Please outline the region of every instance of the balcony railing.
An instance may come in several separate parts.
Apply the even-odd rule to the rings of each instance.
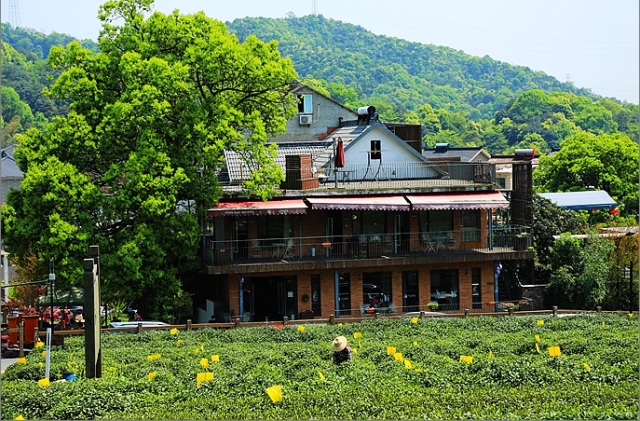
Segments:
[[[316,189],[325,189],[336,186],[348,189],[371,188],[405,188],[466,186],[480,184],[496,184],[496,177],[495,164],[484,163],[452,162],[414,163],[384,163],[375,159],[371,164],[348,164],[338,169],[330,163],[312,173],[310,169],[304,169],[296,166],[286,168],[285,172],[287,189],[311,190]],[[221,178],[221,183],[227,189],[233,188],[234,183],[228,184]],[[306,173],[310,174],[311,178],[300,178]],[[296,182],[301,184],[295,189]],[[318,179],[317,183],[309,183]],[[246,174],[251,172],[248,168]]]
[[[350,236],[314,237],[266,238],[229,241],[208,241],[205,257],[207,264],[216,266],[253,263],[327,260],[365,259],[391,257],[407,257],[421,255],[457,254],[497,251],[528,250],[531,246],[530,235],[525,227],[493,228],[491,236],[478,229],[466,229],[458,231],[424,232],[417,232],[393,234],[368,234]]]

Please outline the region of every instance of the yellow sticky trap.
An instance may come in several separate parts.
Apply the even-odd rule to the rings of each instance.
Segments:
[[[557,356],[561,355],[560,347],[558,346],[554,346],[556,347],[549,347],[548,350],[550,356]]]
[[[418,318],[416,317],[412,317],[411,322],[415,324],[418,322]]]
[[[355,354],[357,353],[357,348],[352,348],[352,353]]]
[[[467,356],[461,355],[460,358],[460,362],[464,362],[468,364],[471,364],[473,360],[473,357],[471,356]]]
[[[535,335],[535,340],[538,342],[542,341],[541,340],[539,335]]]
[[[541,352],[539,347],[538,343],[535,344],[537,352],[539,353]]]
[[[387,354],[390,355],[394,355],[396,352],[396,347],[387,347]]]
[[[39,348],[44,346],[44,343],[41,341],[37,341],[35,344],[35,348]]]
[[[20,358],[18,358],[16,362],[19,364],[26,365],[26,358],[24,357]]]
[[[208,367],[208,359],[204,358],[203,357],[200,361],[200,364],[203,369],[207,369]]]
[[[584,366],[585,370],[590,371],[591,368],[590,368],[589,364],[585,363],[584,362]]]
[[[265,390],[272,401],[274,403],[281,401],[282,401],[282,390],[280,385],[276,385],[270,387]]]
[[[205,372],[207,373],[197,373],[196,382],[197,382],[197,386],[200,387],[203,382],[207,382],[213,380],[213,373],[209,372]]]
[[[159,359],[161,356],[161,354],[157,353],[158,354],[154,354],[147,356],[147,360],[150,360],[148,361]]]
[[[318,376],[319,374],[320,379],[324,381],[325,379],[325,378],[322,372],[320,371],[318,371]]]
[[[170,334],[173,335],[177,335],[178,331],[178,329],[177,328],[173,328],[170,330]]]
[[[407,369],[408,370],[413,368],[411,363],[410,361],[405,359],[404,362],[405,369]]]
[[[14,421],[24,421],[25,419],[22,415],[18,415],[15,419],[14,417]]]
[[[150,381],[156,378],[157,376],[157,372],[154,371],[154,372],[149,373],[147,377],[149,381]]]
[[[304,332],[305,330],[305,326],[299,325],[297,328],[298,331],[300,332]]]
[[[362,333],[360,332],[354,332],[353,336],[355,339],[359,339],[362,338]]]
[[[38,385],[41,387],[48,387],[50,384],[50,382],[48,378],[46,378],[38,380]]]
[[[416,341],[414,341],[413,344],[414,348],[416,346],[418,346],[418,342]]]
[[[537,320],[537,325],[542,326],[540,325],[544,325],[544,320]]]
[[[43,357],[41,358],[46,358],[47,352],[48,351],[42,351],[41,356]]]
[[[212,355],[211,357],[211,361],[214,362],[219,362],[219,356],[217,355]]]
[[[403,361],[403,358],[402,353],[396,352],[393,356],[396,361]]]
[[[491,350],[490,350],[488,354],[488,359],[492,359],[493,358],[493,354]]]

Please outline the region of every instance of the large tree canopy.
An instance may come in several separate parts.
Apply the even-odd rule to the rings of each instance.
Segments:
[[[619,203],[625,204],[623,210],[625,214],[638,212],[638,145],[622,133],[597,135],[584,132],[580,132],[564,140],[561,144],[561,150],[553,156],[542,156],[538,167],[534,173],[535,184],[540,191],[555,192],[582,191],[590,189],[605,190]]]
[[[21,190],[10,194],[4,214],[6,244],[11,253],[23,256],[31,246],[43,262],[53,262],[59,283],[78,284],[82,279],[82,261],[92,243],[100,246],[102,280],[107,293],[125,297],[143,296],[152,316],[163,317],[159,313],[180,291],[180,275],[194,269],[199,235],[198,220],[206,206],[216,202],[221,193],[215,173],[223,164],[223,149],[240,151],[256,168],[246,186],[247,193],[267,198],[284,176],[273,160],[274,148],[266,143],[271,135],[284,131],[286,121],[296,109],[288,89],[296,74],[291,60],[280,57],[276,43],[264,43],[253,36],[240,43],[221,22],[210,19],[201,12],[191,15],[152,13],[153,0],[111,0],[100,6],[99,18],[103,23],[97,54],[75,42],[65,48],[53,47],[48,61],[62,73],[49,90],[50,95],[70,102],[69,115],[55,118],[46,130],[31,129],[22,137],[15,157],[25,175]]]

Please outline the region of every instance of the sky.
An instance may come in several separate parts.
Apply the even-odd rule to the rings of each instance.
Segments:
[[[476,56],[488,56],[493,59],[543,72],[564,82],[569,81],[578,87],[590,89],[593,93],[638,104],[640,95],[639,80],[639,0],[631,0],[369,0],[359,1],[337,0],[155,0],[155,10],[166,14],[176,9],[185,14],[204,11],[207,16],[226,22],[245,17],[259,17],[284,18],[289,12],[299,17],[314,13],[333,19],[358,25],[378,35],[385,35],[416,42],[445,46]],[[77,38],[97,40],[101,25],[97,18],[98,8],[105,0],[0,0],[2,23],[10,20],[10,4],[18,6],[20,26],[34,29],[47,34],[54,31],[71,35]]]

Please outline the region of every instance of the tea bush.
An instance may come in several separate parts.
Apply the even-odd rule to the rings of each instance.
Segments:
[[[629,419],[638,417],[638,319],[619,314],[591,314],[572,317],[482,317],[443,319],[375,319],[352,324],[319,326],[309,325],[301,332],[296,327],[274,328],[204,329],[172,335],[167,331],[133,334],[106,334],[102,336],[103,378],[85,379],[83,337],[68,338],[64,349],[54,348],[51,353],[51,386],[39,387],[36,381],[44,375],[44,358],[39,349],[29,354],[26,365],[13,364],[2,376],[2,419],[12,419],[20,415],[27,419],[439,419]],[[353,362],[334,366],[329,344],[336,335],[345,335],[354,349]],[[274,404],[264,391],[272,385],[282,385],[283,400]],[[75,372],[79,379],[74,382],[56,382],[66,370]],[[197,386],[196,375],[203,372],[211,372],[214,379]],[[394,347],[412,367],[387,354],[387,347]],[[562,354],[552,358],[547,351],[550,346],[559,346]],[[473,357],[470,364],[460,361],[460,356]],[[205,369],[200,365],[203,357],[209,362]],[[146,358],[159,353],[160,358]],[[353,338],[358,331],[362,338]]]

